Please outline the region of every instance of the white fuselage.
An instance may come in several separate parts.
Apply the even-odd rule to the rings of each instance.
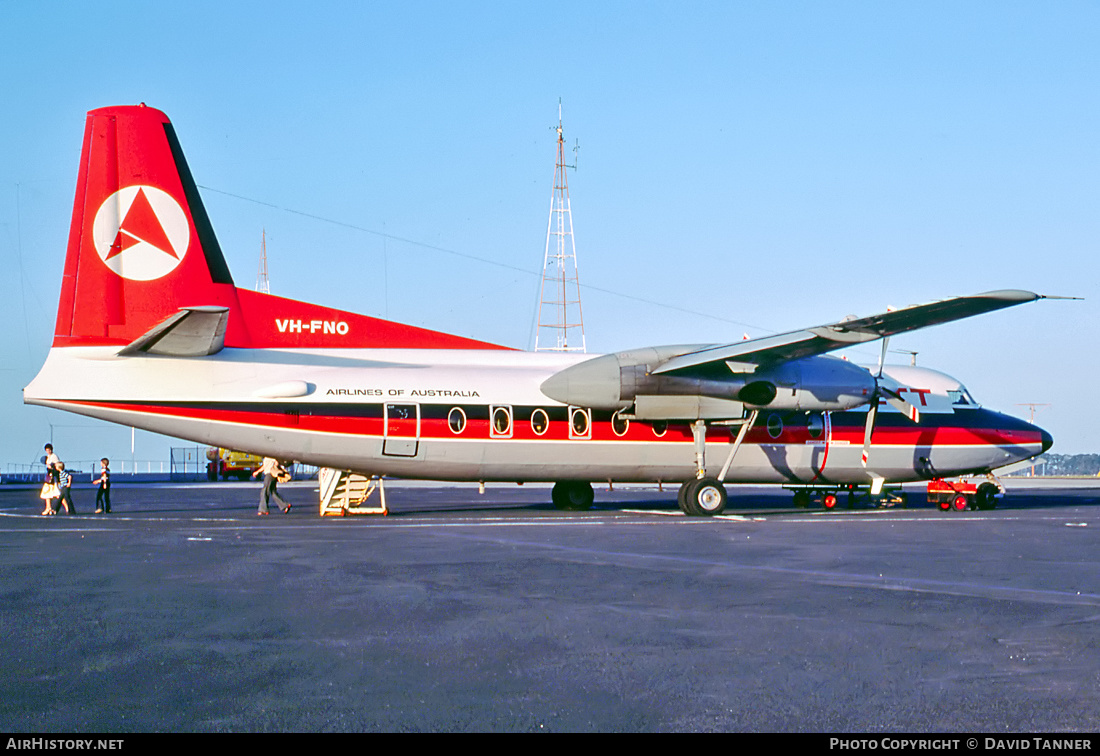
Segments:
[[[25,400],[197,442],[361,473],[425,479],[479,481],[684,481],[696,475],[696,454],[688,423],[612,423],[610,414],[567,407],[546,397],[538,388],[550,376],[593,355],[492,350],[376,349],[321,350],[227,349],[207,357],[117,356],[115,347],[53,348],[42,371],[24,391]],[[871,476],[897,481],[928,477],[928,462],[937,473],[992,469],[1042,452],[1038,428],[976,407],[959,408],[952,393],[962,387],[945,374],[918,368],[892,368],[887,373],[923,407],[921,424],[913,427],[889,407],[882,407],[869,466],[860,464],[865,409],[842,413],[762,412],[727,477],[727,481],[866,483]],[[709,427],[705,445],[707,465],[717,470],[726,457],[737,428]]]

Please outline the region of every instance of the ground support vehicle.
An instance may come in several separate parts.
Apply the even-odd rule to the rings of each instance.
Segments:
[[[241,481],[247,481],[255,470],[262,466],[263,460],[260,456],[220,448],[212,447],[207,450],[206,455],[208,460],[207,475],[210,481],[216,481],[219,477],[223,480],[227,480],[233,477]]]
[[[968,509],[987,510],[995,508],[997,495],[1003,493],[1003,486],[990,475],[990,478],[982,479],[963,478],[952,480],[937,478],[930,481],[927,487],[928,502],[943,511],[963,511]]]

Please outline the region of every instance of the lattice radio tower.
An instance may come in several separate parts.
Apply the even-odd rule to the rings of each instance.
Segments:
[[[261,251],[259,266],[255,290],[264,293],[270,293],[268,274],[266,250],[266,230],[264,229],[262,234]]]
[[[557,127],[557,160],[545,250],[543,275],[540,291],[538,324],[535,340],[535,351],[586,351],[576,255],[566,169],[577,165],[566,165],[560,101],[559,102],[559,123]],[[574,147],[574,159],[578,148]]]

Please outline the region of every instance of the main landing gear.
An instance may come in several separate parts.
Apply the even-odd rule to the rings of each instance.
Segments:
[[[591,483],[584,481],[560,481],[554,484],[551,494],[552,501],[557,509],[568,511],[585,511],[592,507],[594,500],[594,493]]]
[[[692,479],[682,485],[679,491],[678,500],[681,511],[690,516],[715,516],[723,513],[727,504],[727,495],[723,484],[713,478]],[[583,481],[559,481],[552,487],[551,496],[555,508],[565,511],[585,511],[591,509],[594,501],[594,492],[591,484]]]
[[[689,516],[715,516],[721,514],[725,510],[727,503],[727,495],[723,484],[716,479],[706,477],[688,481],[681,486],[678,495],[678,503],[682,512]]]
[[[696,478],[683,483],[678,494],[678,503],[682,512],[689,516],[716,516],[723,513],[727,504],[727,496],[723,483],[735,457],[749,430],[757,419],[758,411],[754,410],[746,417],[726,423],[731,427],[739,426],[738,432],[717,478],[706,475],[706,423],[701,419],[692,424],[693,439],[696,461]]]

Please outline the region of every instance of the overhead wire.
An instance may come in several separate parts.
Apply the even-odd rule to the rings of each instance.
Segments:
[[[291,208],[200,184],[198,188],[225,196],[328,224],[372,235],[387,240],[399,242],[441,253],[450,255],[534,277],[541,277],[541,271],[536,271],[507,263],[408,238],[369,228],[356,224]],[[580,288],[652,306],[663,308],[757,330],[770,335],[775,332],[751,324],[725,317],[598,286],[582,283]]]

